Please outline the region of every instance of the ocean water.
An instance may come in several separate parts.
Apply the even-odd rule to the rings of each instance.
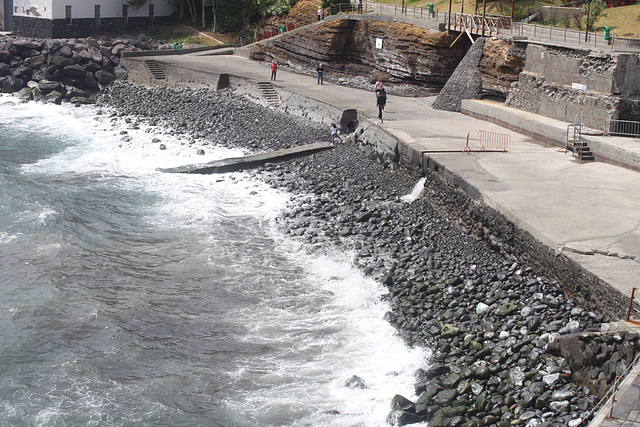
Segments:
[[[407,348],[382,317],[389,307],[379,299],[385,289],[353,268],[352,255],[330,248],[319,254],[279,233],[274,220],[290,197],[242,173],[215,175],[177,175],[157,173],[156,168],[205,162],[242,153],[206,145],[206,156],[195,156],[195,148],[157,127],[132,128],[124,120],[88,107],[17,104],[12,96],[0,98],[0,425],[25,426],[119,425],[216,426],[385,426],[391,398],[397,393],[413,398],[414,369],[425,366],[429,351]],[[356,374],[368,387],[348,388],[344,383]],[[162,150],[151,139],[159,137],[168,149]],[[122,141],[125,129],[133,141]]]

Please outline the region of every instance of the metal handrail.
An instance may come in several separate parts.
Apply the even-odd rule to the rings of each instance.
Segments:
[[[599,402],[592,409],[575,427],[583,426],[585,421],[590,419],[596,412],[600,410],[611,401],[615,402],[615,395],[621,382],[625,379],[628,374],[633,370],[640,360],[640,353],[638,353],[632,362],[623,373],[622,375],[618,376],[614,382],[607,392]],[[613,404],[611,410],[613,412]]]

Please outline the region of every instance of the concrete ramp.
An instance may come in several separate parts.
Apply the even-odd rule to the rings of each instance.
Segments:
[[[311,144],[284,149],[265,153],[250,155],[242,157],[230,158],[213,161],[205,164],[189,165],[173,168],[157,169],[162,172],[171,173],[208,174],[229,172],[256,167],[269,162],[281,161],[299,156],[306,155],[329,149],[335,148],[334,144],[327,142],[316,142]]]

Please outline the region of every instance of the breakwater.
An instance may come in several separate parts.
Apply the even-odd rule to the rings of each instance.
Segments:
[[[401,423],[430,420],[431,425],[466,425],[542,422],[577,425],[597,400],[587,387],[575,385],[568,361],[547,347],[557,335],[598,329],[602,317],[565,297],[562,287],[510,253],[498,242],[464,230],[422,196],[412,201],[402,199],[421,173],[419,169],[400,166],[402,175],[385,166],[405,157],[401,150],[387,150],[388,158],[369,147],[369,155],[346,142],[336,149],[286,163],[265,165],[254,172],[266,182],[299,196],[278,220],[283,230],[308,244],[310,249],[336,246],[354,251],[354,261],[364,273],[385,283],[393,310],[386,315],[409,345],[428,346],[434,350],[432,364],[417,372],[415,392],[418,397],[412,401],[397,395],[388,421]],[[132,115],[201,139],[254,151],[280,148],[329,137],[327,130],[312,122],[258,107],[228,91],[149,89],[116,83],[108,88],[101,103],[117,108],[123,114]],[[430,178],[426,183],[427,194],[438,189]],[[242,120],[238,120],[238,108],[242,110]]]
[[[143,34],[134,37],[125,37],[114,39],[102,38],[70,39],[31,39],[8,37],[0,39],[0,90],[4,93],[17,93],[18,98],[24,101],[34,99],[59,104],[64,100],[76,103],[85,104],[94,102],[91,95],[99,90],[100,86],[107,85],[117,79],[127,79],[127,73],[120,65],[123,52],[157,49],[162,46],[160,42],[150,39]]]

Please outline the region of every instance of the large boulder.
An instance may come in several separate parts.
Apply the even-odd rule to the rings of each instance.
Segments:
[[[95,73],[95,77],[98,82],[103,85],[105,85],[109,84],[115,80],[116,79],[115,75],[108,71],[104,70],[100,70]]]
[[[0,50],[0,62],[8,64],[10,63],[13,57],[13,56],[8,50],[2,49],[4,50]]]
[[[36,50],[41,51],[43,47],[43,43],[40,41],[35,40],[17,39],[18,40],[13,40],[13,45],[19,47],[20,49],[27,50]]]
[[[86,72],[82,79],[85,86],[91,89],[96,90],[98,89],[98,83],[96,79],[93,74],[94,73]]]
[[[13,93],[18,91],[25,86],[25,81],[19,78],[10,75],[2,78],[0,78],[0,83],[2,86],[2,93]]]
[[[45,96],[44,102],[47,103],[61,104],[62,101],[64,97],[62,93],[58,91],[54,90]]]
[[[39,89],[43,92],[47,93],[52,91],[57,90],[61,87],[60,82],[49,80],[44,79],[39,81],[38,84]]]
[[[9,65],[5,63],[0,63],[0,77],[3,77],[11,74],[11,70]]]
[[[70,58],[72,57],[74,52],[73,51],[70,46],[66,45],[65,45],[61,47],[59,51],[60,55],[61,55],[66,58]]]
[[[60,55],[51,56],[50,63],[56,66],[61,68],[75,64],[75,62],[69,57],[63,56],[65,55],[60,54]]]
[[[103,54],[96,48],[93,47],[80,51],[79,55],[82,63],[86,63],[93,62],[99,64],[102,62]]]
[[[30,88],[25,87],[25,88],[20,89],[15,95],[21,102],[27,102],[33,99],[33,94]]]
[[[61,46],[60,42],[58,40],[46,39],[44,43],[44,50],[48,51],[50,55],[54,54],[58,52]]]
[[[44,54],[40,54],[31,57],[27,59],[22,63],[26,66],[28,66],[34,69],[38,69],[42,67],[46,62],[46,58]]]
[[[20,66],[12,69],[11,74],[15,77],[25,80],[29,80],[31,77],[33,73],[33,69],[30,68],[22,65]]]
[[[87,71],[86,67],[78,64],[72,64],[74,65],[69,65],[64,67],[63,70],[63,76],[68,77],[78,77],[82,78],[87,72]]]
[[[128,48],[126,44],[122,43],[115,45],[111,50],[112,55],[121,55],[122,52],[128,50]]]

